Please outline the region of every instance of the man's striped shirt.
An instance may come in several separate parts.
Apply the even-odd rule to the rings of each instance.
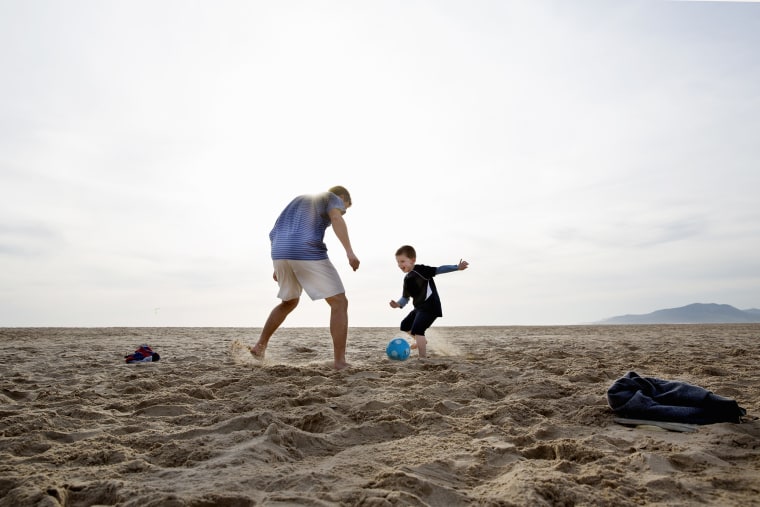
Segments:
[[[322,260],[328,258],[324,237],[325,231],[331,224],[329,217],[329,211],[336,208],[345,213],[345,206],[341,198],[329,191],[315,195],[302,195],[292,200],[281,213],[269,235],[271,243],[271,256],[273,260],[283,259],[294,260]]]

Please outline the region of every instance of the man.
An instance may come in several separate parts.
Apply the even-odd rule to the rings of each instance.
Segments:
[[[334,352],[334,368],[338,370],[348,367],[345,356],[348,330],[348,302],[340,276],[328,257],[324,237],[325,231],[330,224],[346,252],[349,264],[355,272],[361,263],[352,249],[346,224],[342,216],[352,204],[349,192],[343,186],[336,186],[320,194],[299,196],[292,200],[280,214],[270,234],[271,254],[274,266],[273,278],[279,285],[278,297],[282,300],[271,312],[256,344],[249,348],[255,358],[263,359],[269,339],[298,304],[303,289],[312,300],[325,299],[331,308],[330,327]]]

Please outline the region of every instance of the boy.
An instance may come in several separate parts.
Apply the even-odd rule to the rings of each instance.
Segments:
[[[411,246],[405,245],[396,250],[396,260],[399,268],[405,273],[402,297],[397,301],[390,300],[390,307],[395,308],[403,308],[412,297],[414,309],[402,321],[400,325],[401,330],[410,334],[415,342],[411,347],[418,349],[420,358],[427,358],[425,332],[438,317],[442,317],[442,308],[438,292],[433,279],[434,275],[467,269],[469,263],[462,260],[456,265],[445,265],[437,267],[416,264],[416,250]]]

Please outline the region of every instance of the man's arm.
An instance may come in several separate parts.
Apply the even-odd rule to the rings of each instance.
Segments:
[[[354,254],[349,237],[347,225],[342,216],[341,210],[337,208],[334,208],[329,211],[329,215],[334,233],[342,244],[346,252],[350,265],[355,272],[358,269],[360,262],[357,256]]]

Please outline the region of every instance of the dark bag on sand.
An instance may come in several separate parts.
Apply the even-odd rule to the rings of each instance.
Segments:
[[[615,381],[607,390],[608,405],[621,417],[639,419],[697,424],[708,424],[724,422],[739,423],[747,411],[740,407],[736,401],[716,395],[706,389],[683,382],[665,380],[649,377],[642,377],[634,372],[628,372],[625,376]]]
[[[133,353],[125,356],[126,363],[151,362],[159,361],[160,357],[158,353],[154,352],[149,345],[143,344]]]

